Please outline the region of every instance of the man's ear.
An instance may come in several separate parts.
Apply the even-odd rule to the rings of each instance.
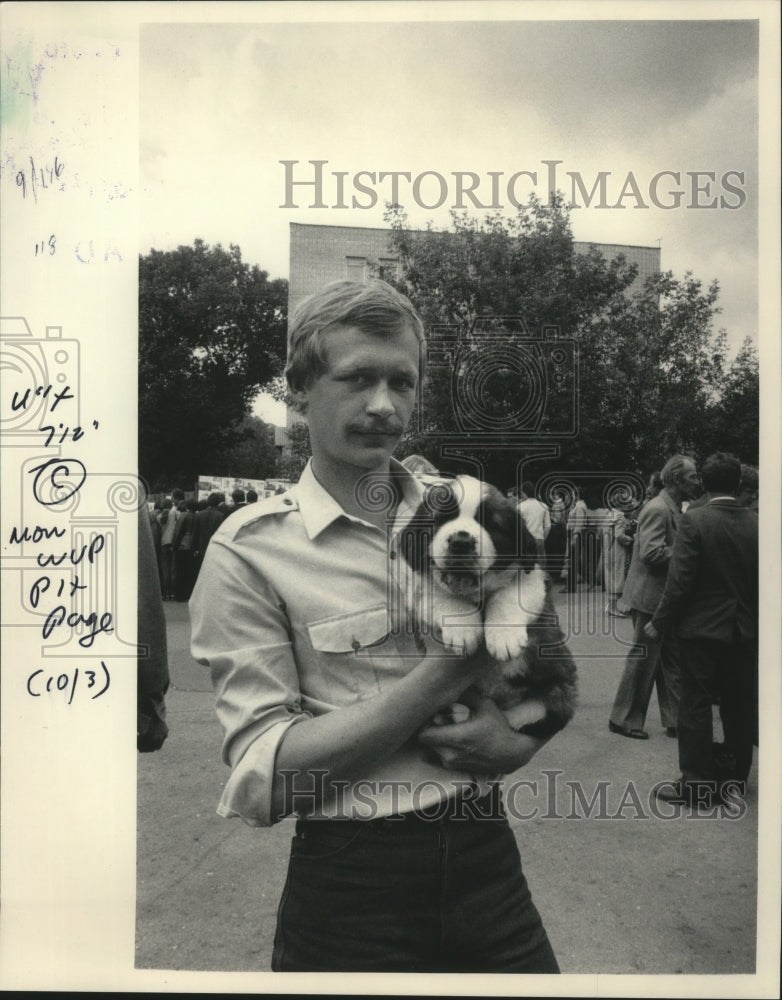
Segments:
[[[302,415],[305,412],[307,407],[308,394],[306,389],[298,387],[296,388],[289,386],[287,395],[288,395],[292,408]]]

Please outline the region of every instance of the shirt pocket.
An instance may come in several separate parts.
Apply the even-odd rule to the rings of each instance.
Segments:
[[[382,678],[390,673],[398,675],[403,672],[392,636],[388,611],[385,604],[358,611],[338,615],[307,624],[307,630],[313,651],[318,678],[318,686],[325,684],[331,704],[343,705],[378,692],[381,688]]]

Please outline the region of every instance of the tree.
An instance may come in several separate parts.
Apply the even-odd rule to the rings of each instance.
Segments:
[[[708,436],[709,413],[720,393],[726,348],[724,331],[714,332],[719,286],[714,280],[707,289],[687,271],[683,279],[676,279],[670,271],[649,277],[640,293],[616,300],[599,319],[581,332],[582,359],[581,382],[581,433],[572,446],[570,458],[595,463],[603,455],[603,468],[638,470],[646,473],[660,468],[671,455],[680,451],[698,457]]]
[[[165,252],[153,250],[139,259],[139,466],[151,490],[189,485],[203,469],[219,473],[227,450],[241,439],[238,426],[260,388],[280,370],[284,359],[287,306],[287,282],[282,279],[269,280],[267,272],[243,262],[239,247],[207,246],[200,238],[192,245]]]
[[[708,415],[707,453],[722,450],[734,453],[743,463],[757,466],[759,454],[759,362],[757,349],[750,339],[746,337],[723,379],[720,397],[712,407]]]
[[[751,402],[752,358],[746,351],[725,379],[726,333],[714,330],[720,286],[715,280],[706,288],[689,272],[680,280],[670,272],[653,275],[635,295],[629,290],[637,271],[620,255],[609,261],[595,248],[584,254],[576,250],[564,201],[560,194],[545,204],[534,198],[510,221],[493,214],[480,221],[453,212],[451,230],[409,230],[403,210],[392,205],[387,212],[401,273],[395,284],[412,299],[424,319],[430,340],[424,412],[415,416],[400,453],[420,452],[441,467],[459,472],[459,461],[443,450],[446,436],[458,431],[465,453],[481,461],[488,477],[501,486],[511,485],[519,458],[545,444],[558,453],[536,460],[534,478],[544,471],[650,472],[679,450],[702,457],[715,414],[724,414],[744,442],[758,435]],[[742,457],[752,450],[742,443]],[[733,441],[725,425],[724,440]]]
[[[227,475],[240,478],[257,479],[275,478],[277,474],[278,456],[275,446],[275,431],[273,426],[267,424],[260,418],[254,415],[247,415],[237,424],[236,431],[241,437],[237,444],[227,451],[221,464]]]
[[[403,443],[403,453],[419,452],[442,466],[441,443],[444,434],[458,434],[494,481],[510,483],[520,451],[518,432],[523,429],[527,445],[557,440],[566,444],[582,414],[579,402],[578,363],[579,338],[624,294],[638,271],[620,255],[608,262],[595,248],[583,254],[576,251],[564,202],[560,195],[545,205],[535,197],[509,221],[495,213],[480,220],[452,212],[452,231],[410,231],[403,210],[392,205],[386,213],[402,272],[396,283],[418,308],[431,335],[424,412],[417,414]]]
[[[297,482],[311,454],[311,448],[308,425],[302,421],[297,421],[288,428],[288,455],[278,460],[278,477]]]

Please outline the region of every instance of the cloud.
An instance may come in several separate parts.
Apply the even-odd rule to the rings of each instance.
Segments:
[[[631,171],[644,191],[658,170],[714,171],[717,182],[728,169],[743,170],[746,204],[738,211],[584,209],[573,213],[577,239],[647,245],[662,243],[664,265],[680,273],[689,268],[706,281],[715,276],[723,281],[725,316],[743,330],[757,329],[751,318],[754,283],[739,286],[735,276],[750,277],[751,266],[713,273],[726,259],[714,249],[730,247],[735,259],[750,262],[756,254],[757,24],[749,21],[625,21],[470,22],[219,25],[146,25],[142,31],[142,176],[146,189],[141,230],[150,244],[191,242],[194,237],[240,245],[245,258],[279,275],[287,272],[288,224],[293,221],[382,226],[382,194],[375,211],[280,210],[284,195],[282,159],[327,159],[327,172],[388,171],[473,171],[485,178],[488,172],[538,171],[538,193],[545,195],[544,159],[562,159],[559,177],[565,187],[567,170],[579,172],[589,186],[600,171],[610,171],[614,193]],[[448,214],[409,207],[411,224],[447,224]]]

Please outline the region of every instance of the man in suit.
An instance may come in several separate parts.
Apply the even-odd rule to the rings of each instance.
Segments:
[[[662,723],[671,736],[676,734],[679,687],[679,669],[676,641],[672,637],[664,643],[649,638],[643,631],[656,609],[663,591],[683,500],[694,497],[700,486],[694,459],[676,454],[664,466],[661,473],[663,488],[658,495],[647,501],[639,514],[631,561],[621,601],[631,609],[633,625],[633,645],[628,655],[610,715],[609,728],[612,732],[635,739],[649,739],[644,725],[652,690],[656,683]]]
[[[687,804],[707,804],[720,801],[724,779],[734,779],[742,791],[752,763],[757,691],[758,555],[758,518],[737,501],[742,467],[734,456],[720,452],[708,457],[701,472],[708,502],[682,515],[673,552],[667,581],[659,604],[645,632],[654,641],[661,635],[677,635],[681,654],[681,698],[679,712],[678,743],[681,778],[658,787],[656,794],[662,799]],[[732,773],[722,773],[713,756],[712,705],[718,698],[725,741],[725,756],[733,762]]]

